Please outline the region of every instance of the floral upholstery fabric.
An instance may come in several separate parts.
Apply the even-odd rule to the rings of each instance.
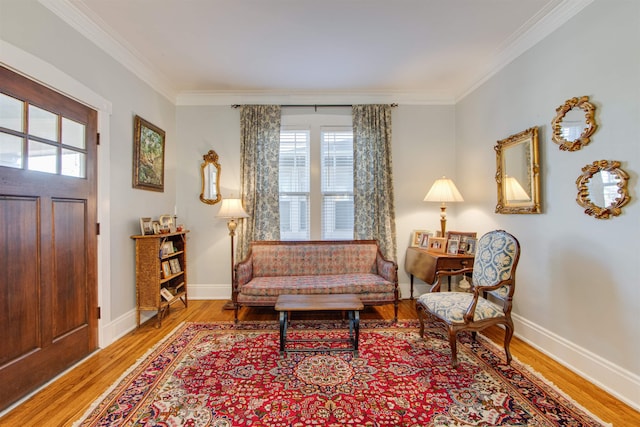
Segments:
[[[317,275],[359,273],[368,273],[375,274],[377,270],[376,259],[377,247],[371,244],[321,245],[276,245],[252,246],[252,254],[253,276],[258,277]]]
[[[429,293],[421,295],[418,299],[418,303],[423,304],[428,310],[431,313],[442,319],[444,319],[451,323],[464,323],[464,316],[473,298],[473,294],[465,292],[441,292],[437,293]],[[474,321],[478,321],[490,318],[498,317],[504,315],[501,306],[483,298],[479,298],[474,315]]]
[[[511,277],[514,266],[514,258],[517,256],[518,246],[515,238],[508,233],[503,231],[495,231],[484,235],[478,242],[476,249],[476,253],[473,270],[473,282],[474,286],[489,286],[494,285],[501,281]],[[509,288],[504,286],[490,293],[502,299],[506,298],[509,293]]]
[[[395,302],[397,297],[397,263],[383,258],[375,241],[347,241],[343,242],[292,243],[282,242],[252,242],[249,257],[236,266],[236,279],[234,287],[238,303],[249,305],[273,305],[280,294],[357,294],[363,303],[372,302]]]
[[[362,273],[358,274],[314,275],[292,276],[255,277],[243,287],[242,292],[247,295],[264,296],[277,296],[281,294],[316,294],[339,293],[350,293],[357,294],[373,292],[394,292],[394,284],[385,280],[379,275]]]

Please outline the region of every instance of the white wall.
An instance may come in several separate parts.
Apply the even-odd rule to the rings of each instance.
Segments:
[[[633,0],[596,1],[562,27],[517,59],[456,105],[457,178],[466,202],[460,205],[458,221],[462,228],[484,232],[494,228],[504,228],[519,238],[522,248],[513,312],[521,319],[515,332],[603,386],[640,406],[640,275],[639,271],[640,207],[636,201],[640,156],[639,152],[640,116],[640,3]],[[496,199],[494,146],[497,141],[533,126],[539,126],[543,215],[500,215],[494,213]],[[622,161],[622,166],[631,176],[629,187],[632,200],[621,216],[606,220],[598,220],[584,214],[575,201],[577,194],[576,181],[583,166],[602,159]],[[555,116],[555,109],[571,97],[588,95],[596,107],[596,119],[599,126],[589,145],[576,152],[561,151],[551,139],[551,121]]]
[[[177,177],[178,187],[177,201],[178,221],[184,223],[190,231],[188,259],[189,268],[190,297],[200,298],[229,299],[231,295],[231,265],[230,242],[226,220],[215,216],[219,212],[220,204],[208,205],[200,201],[201,185],[200,166],[203,161],[203,155],[213,149],[218,155],[221,168],[220,181],[220,188],[223,198],[238,197],[240,186],[240,118],[239,109],[234,109],[229,106],[202,106],[198,107],[177,107],[177,129],[180,146],[178,153],[178,161],[181,166]]]

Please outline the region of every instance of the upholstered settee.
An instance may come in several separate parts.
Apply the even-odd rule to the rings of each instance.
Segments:
[[[345,293],[356,294],[364,305],[377,305],[394,304],[394,320],[397,320],[398,302],[397,264],[393,261],[384,259],[376,240],[350,240],[348,241],[255,241],[251,243],[248,253],[245,259],[235,265],[235,271],[232,295],[235,311],[235,321],[238,322],[238,310],[243,306],[274,306],[279,294],[338,294]]]

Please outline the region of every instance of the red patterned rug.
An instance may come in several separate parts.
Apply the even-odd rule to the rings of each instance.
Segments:
[[[606,426],[515,359],[510,366],[503,364],[504,351],[479,335],[475,342],[463,334],[458,349],[459,369],[450,368],[450,353],[446,333],[441,329],[427,330],[423,339],[418,336],[417,321],[392,323],[381,321],[362,321],[358,358],[347,352],[294,352],[280,356],[277,322],[227,323],[184,323],[133,367],[77,422],[78,426],[347,426]],[[337,338],[346,335],[343,323],[319,322],[294,322],[288,333],[293,338]]]

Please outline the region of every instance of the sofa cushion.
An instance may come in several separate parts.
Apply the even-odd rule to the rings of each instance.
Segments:
[[[246,295],[259,296],[277,296],[281,294],[327,294],[350,293],[354,294],[373,293],[382,293],[387,292],[393,295],[395,288],[394,283],[385,280],[376,274],[362,273],[350,274],[309,275],[293,276],[255,277],[242,287],[242,293]]]
[[[259,277],[321,275],[364,273],[377,273],[376,261],[377,249],[375,244],[310,244],[282,245],[254,245],[251,250],[253,277]]]

